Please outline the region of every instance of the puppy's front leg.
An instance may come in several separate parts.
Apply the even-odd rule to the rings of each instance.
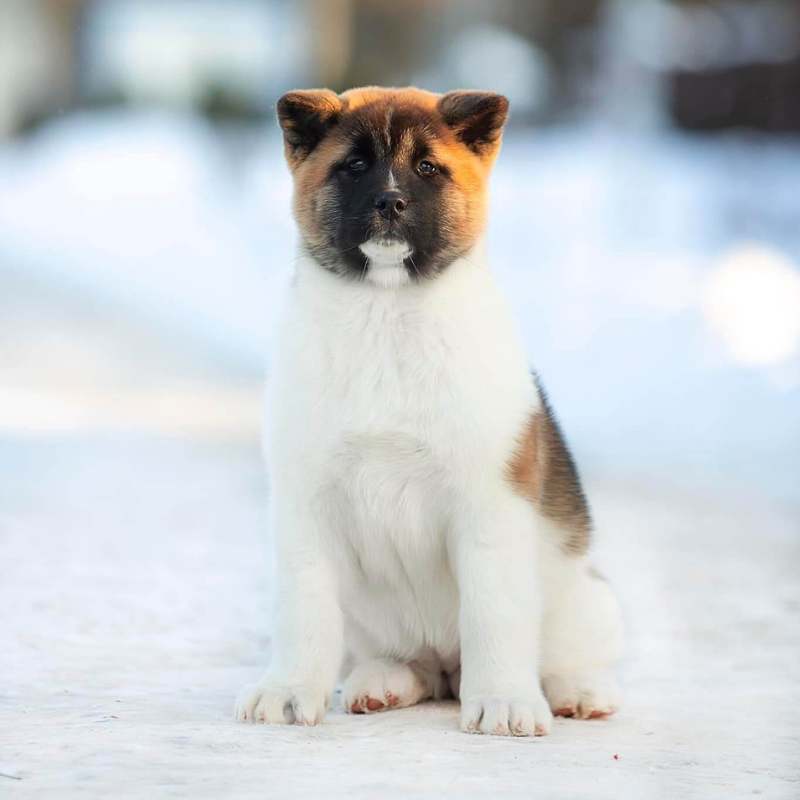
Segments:
[[[552,715],[540,687],[537,667],[540,609],[537,582],[535,512],[527,502],[511,493],[498,492],[495,496],[471,501],[455,527],[453,547],[460,598],[461,670],[461,728],[468,732],[525,736],[546,734],[550,730]]]
[[[236,718],[242,721],[314,725],[321,722],[334,689],[341,663],[343,650],[342,616],[339,605],[334,571],[320,540],[320,525],[309,510],[309,504],[298,501],[283,502],[277,499],[273,527],[275,538],[276,616],[272,642],[272,658],[268,671],[258,683],[243,690],[236,703]]]

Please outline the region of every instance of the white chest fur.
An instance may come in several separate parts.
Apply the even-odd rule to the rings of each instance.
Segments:
[[[433,457],[444,461],[450,470],[472,470],[475,464],[454,463],[451,458],[472,456],[488,468],[506,460],[514,440],[537,401],[520,341],[507,309],[478,251],[450,266],[443,276],[423,286],[411,285],[390,289],[346,281],[327,273],[314,263],[301,261],[280,338],[271,381],[271,457],[303,462],[303,470],[329,462],[333,453],[357,439],[403,435],[427,447]]]
[[[466,499],[505,481],[505,467],[519,432],[538,401],[516,330],[478,250],[431,283],[390,288],[349,282],[321,270],[317,264],[301,261],[280,341],[272,379],[269,460],[276,493],[303,491],[304,499],[325,522],[325,547],[335,561],[339,595],[346,617],[355,619],[372,649],[387,649],[411,658],[427,645],[446,658],[456,656],[458,599],[449,559],[447,538],[455,509],[464,507]]]

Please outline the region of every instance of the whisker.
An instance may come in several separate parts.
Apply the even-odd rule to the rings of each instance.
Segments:
[[[413,259],[413,255],[411,253],[407,256],[414,270],[415,274],[417,278],[421,278],[422,276],[420,271]]]

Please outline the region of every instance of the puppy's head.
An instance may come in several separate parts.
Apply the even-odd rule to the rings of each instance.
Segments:
[[[484,226],[488,175],[499,148],[509,104],[505,97],[493,93],[460,91],[439,95],[412,88],[402,89],[358,88],[339,95],[327,90],[294,91],[283,96],[278,103],[278,116],[284,135],[286,157],[294,179],[294,211],[307,250],[324,267],[343,275],[386,284],[431,278],[472,247]]]

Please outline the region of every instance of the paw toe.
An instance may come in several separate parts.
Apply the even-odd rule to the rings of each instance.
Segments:
[[[498,699],[491,699],[484,702],[483,716],[479,726],[480,731],[485,734],[509,736],[509,723],[510,709],[508,703]]]
[[[535,716],[531,707],[525,704],[514,703],[511,708],[509,731],[513,736],[528,736],[535,732],[536,728],[536,723]]]
[[[350,713],[357,714],[362,714],[381,711],[387,708],[396,706],[398,702],[398,698],[386,692],[385,699],[381,699],[368,694],[360,696],[354,700],[350,700],[345,703],[345,707]]]
[[[234,715],[237,721],[276,724],[290,724],[315,725],[322,721],[326,704],[324,692],[301,686],[297,687],[277,686],[266,683],[245,688],[238,698]]]
[[[465,732],[504,736],[541,736],[550,732],[552,716],[544,697],[527,700],[506,700],[498,698],[481,698],[462,701],[461,727]]]

